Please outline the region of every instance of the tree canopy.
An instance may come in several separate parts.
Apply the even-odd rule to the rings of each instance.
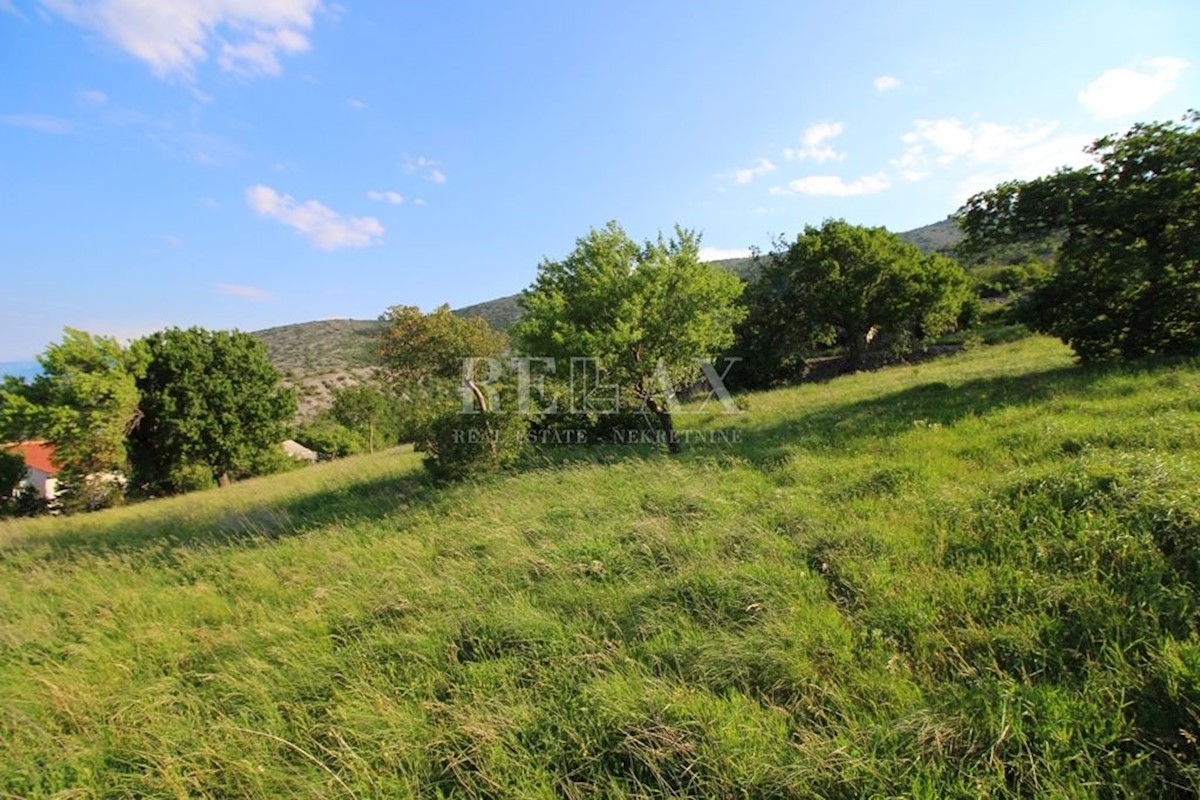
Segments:
[[[971,197],[956,215],[968,237],[964,246],[977,249],[1057,235],[1064,236],[1053,276],[1033,292],[1024,314],[1033,327],[1060,337],[1084,360],[1200,352],[1200,112],[1191,111],[1179,122],[1137,123],[1124,134],[1101,137],[1086,149],[1096,161],[1087,167],[1063,170],[1034,180],[1008,182]]]
[[[970,295],[965,273],[956,262],[939,254],[925,254],[886,229],[857,226],[841,220],[827,220],[819,227],[807,226],[794,242],[778,241],[775,250],[763,259],[759,276],[747,291],[748,317],[740,329],[740,340],[760,385],[794,376],[803,364],[803,355],[816,347],[845,343],[852,368],[862,366],[870,343],[878,338],[889,338],[896,347],[934,336],[953,327]]]
[[[520,303],[525,313],[512,332],[524,353],[538,358],[554,358],[565,365],[573,358],[591,358],[606,380],[620,387],[626,398],[656,414],[672,450],[678,450],[670,411],[677,391],[695,382],[700,375],[699,360],[715,356],[733,343],[733,326],[744,313],[736,302],[744,286],[734,274],[699,260],[699,235],[677,226],[673,237],[662,237],[638,245],[615,221],[577,240],[575,250],[560,261],[544,260],[533,285],[522,294]]]
[[[55,447],[55,460],[62,470],[59,480],[64,492],[63,501],[69,509],[88,509],[107,505],[122,490],[114,476],[127,470],[126,436],[140,416],[136,381],[145,368],[145,353],[138,344],[126,349],[113,337],[98,336],[68,327],[61,342],[49,345],[39,359],[43,371],[30,383],[10,379],[0,391],[0,406],[5,438],[24,440],[34,438],[48,439]]]
[[[425,453],[425,464],[437,477],[461,477],[473,471],[498,469],[515,462],[523,446],[523,430],[516,427],[515,419],[496,418],[496,387],[483,387],[476,381],[474,364],[479,361],[496,363],[507,348],[507,336],[490,328],[482,317],[464,317],[453,314],[446,304],[425,315],[415,306],[393,306],[380,317],[386,324],[380,336],[379,354],[383,365],[381,373],[396,396],[407,399],[407,406],[398,416],[399,428],[414,434],[416,448]],[[455,390],[461,393],[460,402],[454,403]],[[470,442],[463,439],[471,431]]]
[[[226,483],[234,476],[251,472],[263,455],[278,448],[297,407],[293,391],[280,387],[280,372],[270,363],[265,346],[251,335],[235,331],[211,331],[196,327],[185,330],[174,328],[153,334],[142,341],[149,359],[145,374],[136,383],[141,395],[142,419],[129,436],[131,458],[137,483],[145,492],[177,492],[197,468],[205,468],[218,483]]]

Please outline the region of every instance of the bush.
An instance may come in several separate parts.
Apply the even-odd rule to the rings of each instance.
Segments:
[[[169,477],[171,487],[174,492],[183,493],[213,488],[216,484],[212,469],[209,465],[201,463],[185,463],[177,466],[171,470]]]
[[[424,464],[433,476],[441,480],[459,480],[475,474],[499,471],[516,466],[531,449],[529,418],[522,415],[500,414],[472,414],[450,413],[438,417],[428,426],[423,437],[416,443],[416,450],[425,453]]]
[[[366,443],[360,434],[344,425],[326,418],[321,418],[301,426],[295,433],[294,439],[301,444],[317,452],[321,459],[333,459],[364,452],[368,449]]]

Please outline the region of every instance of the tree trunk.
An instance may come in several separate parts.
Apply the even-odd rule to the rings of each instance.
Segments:
[[[491,455],[494,459],[498,459],[497,444],[489,416],[489,411],[485,396],[473,380],[469,380],[466,382],[474,395],[476,402],[483,417]]]
[[[669,407],[660,405],[652,399],[648,399],[647,403],[650,408],[658,417],[670,453],[677,454],[681,452],[681,446],[676,436]]]
[[[232,482],[229,476],[228,472],[223,472],[217,476],[217,482],[219,487],[225,487],[230,486]]]
[[[374,450],[374,422],[372,418],[369,422],[369,453],[373,454]]]
[[[849,353],[849,366],[852,371],[857,371],[863,368],[865,361],[865,356],[869,343],[869,338],[870,331],[861,334],[856,332],[851,334]]]

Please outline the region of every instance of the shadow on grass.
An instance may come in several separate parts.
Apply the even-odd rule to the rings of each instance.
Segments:
[[[212,503],[222,490],[214,489],[195,496],[197,504],[127,519],[82,515],[63,520],[63,527],[46,533],[36,532],[0,550],[0,559],[23,553],[39,559],[57,561],[108,555],[134,555],[153,551],[163,555],[175,550],[233,545],[251,546],[336,525],[351,525],[383,518],[397,511],[427,502],[440,488],[420,469],[408,474],[386,476],[259,503],[239,503],[224,509]],[[132,512],[143,510],[145,506],[130,506]],[[110,513],[120,516],[122,509]]]

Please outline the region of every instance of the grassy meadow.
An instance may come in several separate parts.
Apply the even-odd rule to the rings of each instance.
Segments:
[[[1200,361],[1081,368],[1055,340],[1031,338],[933,361],[739,398],[746,413],[726,417],[715,404],[678,419],[681,429],[736,431],[672,457],[644,446],[556,450],[525,471],[447,487],[430,485],[414,453],[396,449],[192,495],[83,516],[0,522],[0,796],[423,797],[1184,797],[1200,791]]]

